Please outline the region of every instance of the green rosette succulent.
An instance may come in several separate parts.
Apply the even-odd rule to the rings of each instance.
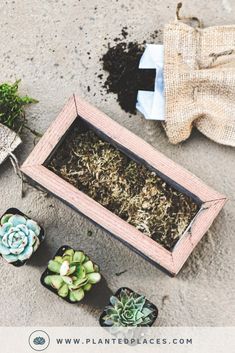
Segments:
[[[157,308],[152,304],[146,300],[145,296],[140,295],[126,288],[122,288],[118,296],[112,296],[110,299],[110,305],[104,309],[104,314],[101,318],[104,326],[115,327],[136,327],[151,326],[155,320],[157,316]]]
[[[91,261],[87,255],[82,251],[75,251],[72,249],[67,249],[62,256],[56,256],[53,260],[49,261],[48,268],[51,274],[47,275],[43,280],[44,284],[51,287],[56,290],[59,296],[63,298],[67,298],[71,302],[77,302],[81,301],[84,297],[86,292],[90,291],[93,285],[97,283],[101,280],[101,275],[99,271],[99,267]]]
[[[32,254],[36,251],[40,244],[40,240],[39,237],[41,230],[40,226],[36,222],[21,215],[17,214],[6,214],[1,218],[0,231],[0,253],[5,260],[10,263],[14,263],[18,261],[24,262],[30,258]]]

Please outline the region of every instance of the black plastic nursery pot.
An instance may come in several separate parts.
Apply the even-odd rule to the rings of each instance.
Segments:
[[[152,310],[153,308],[154,316],[154,317],[151,323],[147,326],[144,327],[151,327],[154,323],[156,320],[158,316],[158,309],[153,303],[146,299],[146,303]],[[120,298],[120,294],[122,290],[125,290],[129,292],[130,293],[134,293],[138,296],[140,296],[140,294],[139,294],[127,287],[122,287],[118,289],[114,295],[115,297]],[[100,326],[103,327],[111,327],[113,326],[106,325],[104,322],[103,317],[106,315],[105,310],[104,310],[101,315],[99,321]],[[108,305],[111,304],[110,302]],[[140,326],[143,327],[145,326]]]
[[[91,295],[94,290],[94,288],[93,287],[90,291],[86,292],[85,297],[80,301],[71,301],[67,295],[67,297],[63,297],[59,296],[56,289],[48,285],[44,282],[46,276],[52,275],[56,273],[54,273],[47,268],[46,269],[43,273],[40,279],[41,285],[55,294],[60,298],[65,301],[71,304],[78,304],[86,299]],[[60,247],[52,259],[53,259],[57,256],[62,256],[66,250],[72,249],[72,250],[77,251],[83,251],[81,250],[74,249],[70,246],[66,245],[62,245],[64,246]],[[103,280],[102,274],[100,282]],[[93,261],[93,265],[96,265]],[[88,255],[84,253],[84,254],[88,256]],[[99,284],[98,282],[96,285]]]
[[[22,212],[18,209],[16,208],[10,208],[1,216],[0,221],[6,214],[19,215],[20,215],[30,220],[34,220],[33,219]],[[24,261],[17,260],[16,262],[8,263],[16,267],[20,267],[27,263],[27,261],[35,254],[33,253],[30,258]],[[41,230],[39,236],[38,236],[40,243],[39,247],[40,246],[45,237],[45,235],[44,228],[39,224],[38,224]]]

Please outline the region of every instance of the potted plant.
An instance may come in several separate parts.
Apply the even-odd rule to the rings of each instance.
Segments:
[[[36,131],[31,129],[27,124],[27,122],[24,109],[26,105],[39,102],[38,101],[28,96],[19,96],[18,90],[20,79],[13,84],[5,83],[0,84],[0,164],[21,144],[21,140],[19,135],[23,128],[29,129],[32,133],[38,136],[40,135]]]
[[[9,208],[3,215],[0,219],[0,255],[9,263],[17,267],[23,266],[36,251],[40,245],[44,238],[44,229],[36,222],[17,209],[15,208]]]
[[[41,284],[48,289],[70,303],[76,303],[81,301],[85,296],[85,294],[91,290],[93,286],[101,280],[101,275],[98,266],[82,251],[75,250],[68,246],[62,246],[57,252],[54,258],[48,262],[48,266],[41,278]]]
[[[102,327],[126,327],[130,328],[143,327],[151,327],[157,318],[158,314],[158,310],[156,306],[145,298],[145,296],[141,295],[126,287],[122,287],[116,292],[114,296],[111,296],[109,305],[105,307],[103,313],[101,314],[99,322]]]

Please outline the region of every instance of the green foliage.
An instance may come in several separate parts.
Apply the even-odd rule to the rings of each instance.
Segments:
[[[70,301],[75,302],[81,301],[84,297],[86,292],[91,290],[92,286],[101,280],[101,276],[99,272],[99,267],[90,260],[88,256],[81,251],[75,251],[72,249],[67,249],[62,256],[57,256],[52,260],[48,263],[48,269],[52,274],[45,277],[44,279],[44,283],[49,286],[57,290],[58,295],[64,298],[68,298]]]
[[[117,298],[115,295],[110,298],[110,305],[105,308],[105,314],[102,319],[105,326],[118,327],[134,327],[151,326],[156,317],[156,308],[149,303],[144,296],[141,296],[136,293],[125,288],[121,290],[121,291]]]
[[[37,103],[38,101],[28,96],[20,97],[18,93],[18,87],[21,80],[17,80],[14,84],[10,84],[6,83],[0,84],[0,122],[4,125],[17,132],[22,129],[23,126],[27,128],[24,107],[29,104],[33,103]],[[34,131],[31,132],[35,133]]]

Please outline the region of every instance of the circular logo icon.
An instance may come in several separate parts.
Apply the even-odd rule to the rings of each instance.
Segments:
[[[35,330],[37,331],[32,332],[29,338],[29,344],[32,349],[36,351],[43,351],[47,349],[50,343],[50,339],[48,334],[44,331],[40,330]]]

